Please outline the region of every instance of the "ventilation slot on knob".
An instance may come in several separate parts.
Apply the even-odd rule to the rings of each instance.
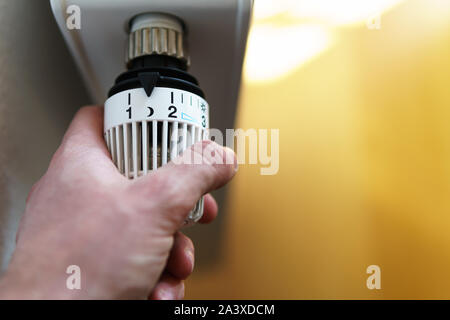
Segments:
[[[111,153],[113,161],[122,174],[131,179],[147,174],[148,171],[155,170],[181,154],[189,147],[195,143],[205,138],[205,131],[200,127],[183,123],[163,121],[143,121],[139,122],[128,123],[110,128],[105,134],[108,148]]]

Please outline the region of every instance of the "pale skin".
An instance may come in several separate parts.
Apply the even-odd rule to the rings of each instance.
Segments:
[[[85,107],[80,110],[73,120],[60,146],[53,157],[47,171],[31,190],[17,236],[15,250],[9,266],[0,281],[0,299],[180,299],[184,297],[184,280],[192,273],[194,266],[194,247],[192,241],[179,230],[186,216],[201,196],[206,194],[204,215],[200,222],[205,223],[211,222],[217,214],[217,204],[208,192],[223,186],[233,177],[237,169],[234,152],[209,141],[200,142],[200,148],[212,148],[225,157],[235,159],[219,164],[204,154],[202,164],[178,164],[170,163],[156,171],[135,180],[128,180],[119,173],[111,160],[102,135],[103,107]],[[81,290],[70,290],[66,287],[67,269],[72,264],[81,268]],[[199,150],[191,147],[185,154]]]

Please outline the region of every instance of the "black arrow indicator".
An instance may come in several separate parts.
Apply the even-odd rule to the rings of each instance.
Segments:
[[[150,97],[154,88],[155,87],[160,76],[158,72],[145,72],[143,73],[139,73],[138,76],[142,86],[144,89],[148,97]]]

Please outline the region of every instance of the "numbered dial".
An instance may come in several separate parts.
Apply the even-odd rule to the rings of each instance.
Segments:
[[[144,89],[140,88],[127,90],[118,93],[110,97],[105,103],[105,120],[104,127],[105,131],[122,124],[127,123],[156,120],[161,121],[178,122],[196,126],[203,129],[209,128],[209,107],[207,102],[202,97],[187,91],[177,89],[161,87],[156,87],[149,98]]]

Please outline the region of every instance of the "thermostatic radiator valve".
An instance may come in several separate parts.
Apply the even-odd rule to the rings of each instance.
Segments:
[[[129,179],[134,179],[157,169],[176,157],[194,143],[206,139],[209,126],[209,107],[196,79],[187,72],[189,62],[184,45],[184,25],[174,16],[158,13],[145,13],[137,16],[131,20],[126,61],[128,70],[117,77],[114,85],[110,90],[105,105],[104,128],[105,139],[113,160],[119,171]],[[203,214],[203,196],[193,208],[185,222],[191,224],[199,220]]]

